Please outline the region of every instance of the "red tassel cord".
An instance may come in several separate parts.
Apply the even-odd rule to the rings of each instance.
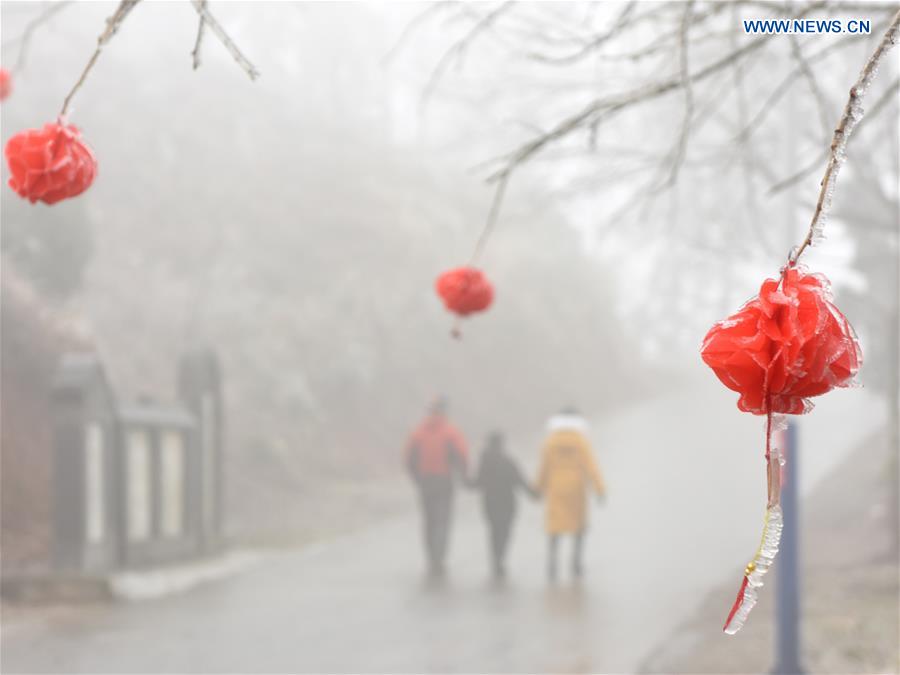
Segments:
[[[728,632],[728,628],[737,612],[743,604],[748,584],[748,577],[746,574],[742,580],[736,599],[729,613],[723,628],[724,632]]]

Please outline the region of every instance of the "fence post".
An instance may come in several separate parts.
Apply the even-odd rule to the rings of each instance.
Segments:
[[[772,672],[780,675],[795,675],[803,673],[801,662],[799,554],[799,517],[798,480],[799,456],[796,423],[790,422],[784,434],[784,449],[786,460],[781,496],[784,524],[783,536],[777,569],[776,626],[776,664]]]
[[[221,544],[224,516],[224,460],[223,456],[224,420],[221,375],[220,365],[215,353],[209,349],[198,349],[184,354],[178,362],[178,387],[180,398],[193,413],[197,422],[196,444],[199,484],[195,486],[198,503],[196,510],[201,547],[205,551],[217,550]]]

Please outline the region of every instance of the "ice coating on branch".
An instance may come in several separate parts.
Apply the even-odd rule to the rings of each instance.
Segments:
[[[822,241],[824,228],[832,204],[834,191],[838,175],[846,157],[846,149],[848,141],[855,128],[863,118],[865,113],[862,102],[878,72],[881,58],[897,43],[900,30],[900,13],[898,13],[875,52],[865,65],[853,87],[839,123],[835,130],[831,146],[831,155],[822,184],[818,203],[811,222],[807,242],[812,246]],[[792,263],[796,262],[803,247],[801,246],[796,252],[792,251],[790,259]]]
[[[773,433],[780,432],[786,430],[788,426],[788,417],[784,414],[772,414],[770,423],[765,423],[768,428],[770,424],[770,431]]]
[[[732,635],[738,632],[743,626],[751,611],[758,601],[758,589],[764,585],[763,578],[771,566],[778,552],[783,529],[783,514],[780,506],[776,505],[767,510],[761,542],[758,550],[752,561],[748,564],[745,578],[728,619],[723,629],[726,634]]]
[[[767,472],[768,490],[767,509],[780,505],[782,469],[785,463],[785,458],[780,449],[774,446],[770,451],[770,455],[767,462]]]

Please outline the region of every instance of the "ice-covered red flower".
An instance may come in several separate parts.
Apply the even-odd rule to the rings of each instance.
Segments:
[[[741,395],[737,406],[742,410],[756,414],[777,413],[801,414],[812,406],[808,399],[849,384],[861,365],[861,352],[854,332],[848,321],[832,302],[829,282],[823,275],[810,274],[797,266],[786,270],[781,279],[768,279],[762,284],[759,294],[746,303],[738,312],[713,326],[705,337],[701,349],[702,358],[724,384]]]
[[[0,68],[0,101],[4,100],[12,93],[12,77],[10,72],[4,68]]]
[[[480,270],[470,267],[459,267],[444,272],[437,279],[435,284],[437,293],[442,299],[447,309],[461,316],[466,316],[472,313],[482,311],[488,308],[492,302],[494,293],[492,284]]]
[[[81,139],[80,133],[75,126],[58,123],[48,123],[41,129],[29,129],[16,134],[6,143],[5,152],[11,175],[8,185],[22,197],[33,203],[39,200],[49,204],[81,194],[92,184],[97,172],[97,162],[91,150]]]

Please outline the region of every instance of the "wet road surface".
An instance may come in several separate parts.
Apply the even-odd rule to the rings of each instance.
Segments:
[[[737,580],[758,539],[765,496],[761,420],[738,412],[732,396],[715,383],[596,419],[592,435],[610,491],[606,506],[592,506],[592,524],[585,551],[586,578],[575,584],[564,574],[556,585],[546,583],[541,506],[522,503],[511,546],[508,582],[494,585],[488,575],[486,534],[474,496],[459,493],[447,580],[429,583],[423,576],[415,513],[358,532],[291,552],[271,553],[246,571],[178,595],[146,601],[42,610],[3,624],[2,672],[114,673],[211,672],[630,672],[688,616],[709,590],[729,578]],[[863,391],[834,392],[804,424],[801,479],[807,489],[878,421]],[[534,469],[536,450],[521,454],[529,472]],[[774,604],[770,587],[761,593],[761,605]]]

